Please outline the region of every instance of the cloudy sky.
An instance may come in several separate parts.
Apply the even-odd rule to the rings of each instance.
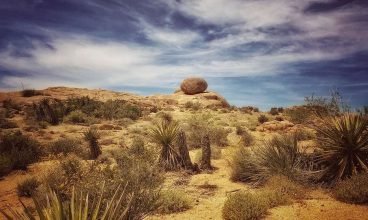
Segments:
[[[217,91],[226,97],[232,105],[255,105],[265,109],[274,106],[285,106],[301,103],[304,96],[313,94],[324,95],[337,88],[352,106],[362,106],[368,102],[368,0],[362,0],[138,0],[0,0],[0,90],[11,90],[25,88],[45,88],[51,86],[69,86],[112,89],[143,94],[170,93],[177,88],[181,80],[188,76],[203,76],[209,83],[209,89]]]

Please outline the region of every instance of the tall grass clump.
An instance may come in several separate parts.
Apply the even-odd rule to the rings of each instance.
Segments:
[[[92,159],[97,159],[98,156],[102,153],[100,145],[98,142],[99,138],[100,138],[100,134],[97,130],[97,129],[91,127],[86,131],[84,133],[84,137],[87,142],[88,140],[89,149],[90,147],[90,154]]]
[[[265,142],[261,145],[250,148],[238,148],[233,155],[230,163],[232,170],[231,179],[235,181],[239,181],[259,183],[263,183],[270,177],[274,175],[282,175],[294,179],[299,177],[301,171],[300,167],[301,155],[295,135],[279,135]]]
[[[74,154],[80,156],[80,157],[84,157],[86,154],[86,153],[81,144],[81,142],[75,139],[65,138],[61,138],[51,143],[48,148],[48,151],[51,155],[56,156],[60,156],[58,155],[65,156],[66,156],[70,154]]]
[[[265,115],[261,114],[258,118],[258,122],[261,124],[265,123],[265,122],[269,121],[268,117]]]
[[[325,166],[321,173],[321,180],[331,183],[334,183],[342,179],[348,178],[359,173],[368,172],[368,133],[367,129],[368,125],[368,119],[361,115],[353,113],[346,113],[341,116],[338,116],[322,118],[320,125],[315,127],[317,134],[317,140],[322,151],[317,159],[317,161]]]

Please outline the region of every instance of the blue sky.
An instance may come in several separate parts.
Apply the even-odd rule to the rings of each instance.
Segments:
[[[232,105],[255,105],[265,109],[275,106],[288,106],[302,102],[304,97],[313,93],[320,95],[327,95],[331,89],[339,89],[347,101],[353,106],[367,105],[368,88],[368,1],[364,0],[184,0],[10,0],[1,0],[0,9],[0,90],[9,90],[20,89],[22,84],[27,88],[45,88],[51,86],[69,86],[112,89],[123,91],[130,91],[141,94],[170,93],[176,89],[183,78],[190,76],[202,76],[209,82],[209,89],[214,90],[225,96]]]

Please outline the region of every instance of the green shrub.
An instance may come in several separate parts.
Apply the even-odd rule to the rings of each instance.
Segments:
[[[100,137],[100,133],[94,128],[89,128],[88,130],[84,132],[84,137],[86,141],[88,141],[89,146],[90,150],[90,154],[92,159],[97,159],[98,156],[102,153],[101,148],[98,142],[98,140]]]
[[[368,165],[368,134],[367,130],[368,124],[368,119],[361,115],[350,113],[343,114],[345,115],[334,117],[329,117],[322,119],[321,124],[315,127],[317,134],[317,140],[322,150],[317,162],[324,164],[326,166],[323,170],[321,177],[321,180],[333,183],[351,176],[357,173],[366,172]]]
[[[261,114],[258,118],[258,122],[261,124],[265,123],[266,122],[270,120],[266,117],[268,116],[266,116],[262,114],[262,116]]]
[[[68,155],[67,157],[63,158],[56,164],[51,167],[46,173],[42,181],[45,185],[51,189],[58,192],[64,199],[70,196],[72,188],[78,185],[82,180],[82,179],[87,173],[86,167],[83,161],[78,157],[74,155]]]
[[[29,97],[41,95],[43,94],[41,92],[34,89],[25,89],[21,91],[22,96],[25,97]]]
[[[160,196],[158,202],[159,206],[157,210],[158,213],[163,214],[167,214],[184,211],[189,209],[192,207],[192,203],[190,198],[186,195],[186,193],[179,190],[165,190],[160,193]]]
[[[71,123],[77,124],[78,123],[87,123],[88,121],[88,116],[80,110],[76,110],[71,112],[65,117],[65,121]]]
[[[18,183],[17,188],[17,192],[19,197],[20,196],[31,197],[36,191],[40,183],[37,179],[36,177],[29,177],[25,179],[22,182]]]
[[[129,149],[129,153],[137,155],[140,155],[145,153],[145,144],[143,139],[139,137],[135,137],[132,142],[132,144],[130,148]]]
[[[101,116],[101,117],[109,120],[123,118],[129,118],[133,120],[137,120],[138,118],[142,116],[142,111],[138,106],[130,104],[125,101],[121,100],[109,100],[104,103],[101,106],[96,112],[97,116]]]
[[[49,153],[50,153],[55,156],[61,155],[66,156],[69,154],[73,153],[81,157],[83,157],[87,154],[86,153],[81,144],[79,140],[66,138],[61,138],[61,139],[54,141],[56,142],[51,143],[49,147],[48,148]]]
[[[126,189],[127,194],[134,194],[130,209],[128,210],[129,219],[143,219],[148,214],[154,211],[157,207],[157,201],[159,197],[160,189],[163,183],[164,177],[160,167],[157,164],[157,154],[153,151],[147,148],[147,153],[142,155],[134,155],[130,154],[126,151],[119,151],[111,152],[113,158],[116,162],[117,166],[113,167],[107,167],[98,165],[88,170],[88,174],[85,175],[82,181],[81,185],[93,195],[96,195],[96,186],[102,185],[104,180],[106,183],[106,193],[103,198],[108,198],[112,196],[117,185],[127,182],[129,183]],[[106,167],[103,170],[102,167]]]
[[[305,124],[309,122],[313,116],[313,111],[304,106],[299,106],[291,108],[285,110],[285,116],[287,116],[290,121],[295,124]]]
[[[332,191],[333,192],[333,196],[338,200],[349,203],[358,203],[356,204],[368,203],[368,174],[364,172],[364,174],[355,175],[348,179],[342,181],[337,184]]]
[[[204,136],[208,135],[210,138],[211,145],[222,147],[227,146],[228,144],[227,136],[231,131],[220,126],[215,126],[212,119],[212,116],[208,114],[204,114],[200,115],[195,115],[188,120],[188,126],[186,130],[187,136],[187,143],[190,148],[198,148],[202,147]]]
[[[60,101],[48,99],[42,99],[38,104],[34,103],[32,108],[35,118],[39,121],[45,121],[53,125],[55,125],[59,124],[62,120],[66,110],[64,104]]]
[[[266,199],[261,195],[257,194],[253,194],[249,192],[244,192],[240,191],[232,194],[228,197],[224,204],[222,211],[222,216],[224,220],[248,220],[259,219],[265,214],[267,210],[269,205]]]
[[[41,155],[42,151],[39,143],[29,137],[23,135],[21,132],[17,131],[17,132],[6,133],[1,135],[0,140],[0,153],[2,160],[2,165],[6,164],[10,167],[3,167],[3,170],[22,169],[26,169],[29,164],[37,161]]]
[[[270,140],[264,142],[263,145],[245,149],[241,147],[236,150],[231,159],[230,164],[232,169],[231,176],[231,180],[238,181],[261,183],[265,181],[270,177],[274,175],[283,175],[292,179],[299,178],[301,170],[300,165],[301,157],[301,153],[298,147],[297,141],[295,136],[287,135],[279,135],[281,136],[276,136]]]

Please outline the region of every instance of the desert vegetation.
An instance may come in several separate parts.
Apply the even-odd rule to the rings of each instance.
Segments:
[[[20,198],[22,202],[11,208],[0,206],[1,213],[7,219],[31,219],[35,216],[45,219],[55,219],[59,216],[70,216],[61,219],[161,219],[175,217],[182,219],[195,219],[200,210],[210,210],[205,214],[218,219],[253,219],[266,218],[274,207],[287,207],[314,196],[313,191],[330,196],[334,202],[367,204],[368,130],[368,119],[363,110],[355,111],[347,109],[338,93],[333,93],[331,98],[306,97],[304,105],[287,108],[274,107],[264,112],[255,107],[224,107],[219,98],[206,99],[200,96],[176,93],[165,98],[144,98],[115,93],[78,90],[79,95],[64,97],[55,95],[60,89],[24,93],[20,92],[19,97],[3,98],[0,112],[0,174],[4,181],[22,175],[17,172],[24,172],[27,176],[14,181],[15,202]],[[34,202],[23,203],[30,197]]]

